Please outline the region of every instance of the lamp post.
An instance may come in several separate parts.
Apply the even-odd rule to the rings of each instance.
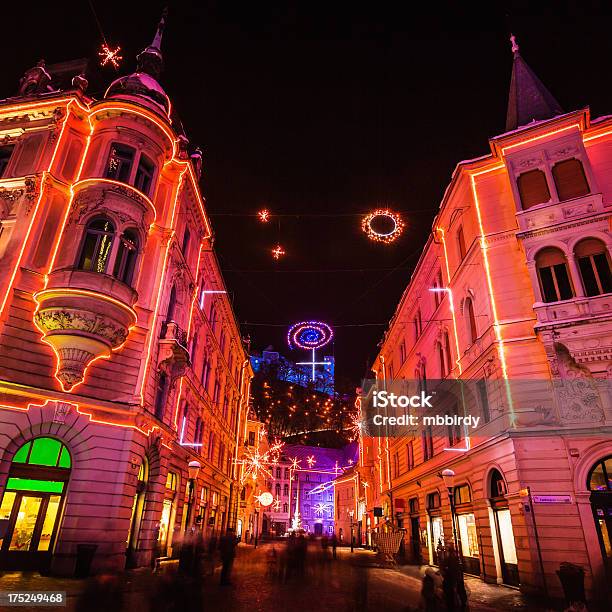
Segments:
[[[455,472],[449,468],[442,471],[441,475],[448,492],[451,510],[452,528],[453,539],[456,553],[460,557],[456,528],[456,521],[454,497],[454,486]]]
[[[201,465],[198,461],[191,461],[188,465],[188,500],[185,524],[185,531],[189,530],[193,502],[196,485],[195,482],[200,471]]]
[[[259,526],[259,509],[256,505],[255,510],[255,535],[254,548],[257,548],[258,544]]]
[[[348,511],[349,517],[350,515],[351,527],[351,553],[355,552],[354,551],[354,524],[353,526],[354,510],[352,509]]]

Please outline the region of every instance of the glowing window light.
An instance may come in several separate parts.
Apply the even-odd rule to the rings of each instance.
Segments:
[[[362,230],[372,241],[389,244],[397,240],[403,231],[404,225],[400,215],[388,209],[377,209],[367,215],[362,220]],[[392,223],[392,229],[387,232],[376,231],[373,227],[373,223],[380,218],[386,218]]]

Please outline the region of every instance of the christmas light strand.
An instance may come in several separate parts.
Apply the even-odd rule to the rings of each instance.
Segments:
[[[404,225],[400,215],[388,209],[377,209],[362,218],[362,229],[367,236],[373,241],[389,244],[397,240],[403,231]],[[392,223],[393,229],[388,232],[381,232],[374,229],[373,224],[375,219],[386,218]]]
[[[98,54],[101,58],[100,62],[101,66],[105,66],[110,63],[114,68],[118,69],[120,61],[124,58],[119,54],[122,48],[118,45],[115,49],[111,49],[106,43],[102,44],[100,52]]]
[[[328,324],[318,321],[309,321],[296,323],[290,327],[287,336],[287,341],[290,348],[298,347],[305,350],[316,349],[320,348],[328,344],[333,339],[333,330]]]

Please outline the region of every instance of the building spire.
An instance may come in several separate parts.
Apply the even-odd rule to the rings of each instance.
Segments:
[[[506,131],[512,131],[533,121],[551,118],[563,113],[560,105],[523,59],[519,52],[519,46],[513,33],[509,38],[512,44],[513,64],[506,122]]]
[[[163,11],[154,36],[152,43],[137,56],[137,71],[147,73],[158,81],[163,65],[163,57],[161,51],[161,43],[168,11],[166,6]]]

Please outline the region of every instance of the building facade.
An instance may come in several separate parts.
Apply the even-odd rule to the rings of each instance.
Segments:
[[[430,427],[404,436],[363,438],[360,450],[358,501],[366,503],[367,511],[360,517],[365,538],[374,529],[403,528],[405,555],[414,563],[437,564],[441,548],[456,538],[466,571],[487,581],[515,585],[523,589],[560,597],[562,588],[556,573],[562,562],[570,561],[584,568],[589,595],[604,597],[610,583],[612,550],[612,410],[609,381],[612,364],[612,279],[610,271],[612,184],[612,118],[591,119],[588,108],[565,113],[523,60],[513,43],[514,62],[506,133],[490,139],[490,154],[458,164],[433,223],[432,232],[387,331],[373,368],[378,390],[402,379],[413,380],[430,391],[453,378],[472,384],[474,404],[482,419],[475,433],[451,426]],[[455,472],[450,492],[440,475],[445,468]],[[451,493],[456,519],[451,519]]]
[[[208,535],[235,525],[238,505],[236,478],[237,439],[246,419],[251,369],[212,247],[212,234],[200,189],[201,157],[197,150],[190,155],[188,140],[173,115],[170,101],[160,85],[162,21],[151,44],[138,57],[137,72],[114,80],[101,100],[87,96],[85,76],[76,75],[69,90],[57,90],[43,62],[28,71],[20,83],[18,96],[0,102],[0,568],[40,568],[69,575],[88,544],[95,547],[93,571],[151,564],[153,558],[173,555],[184,532],[201,527]]]

